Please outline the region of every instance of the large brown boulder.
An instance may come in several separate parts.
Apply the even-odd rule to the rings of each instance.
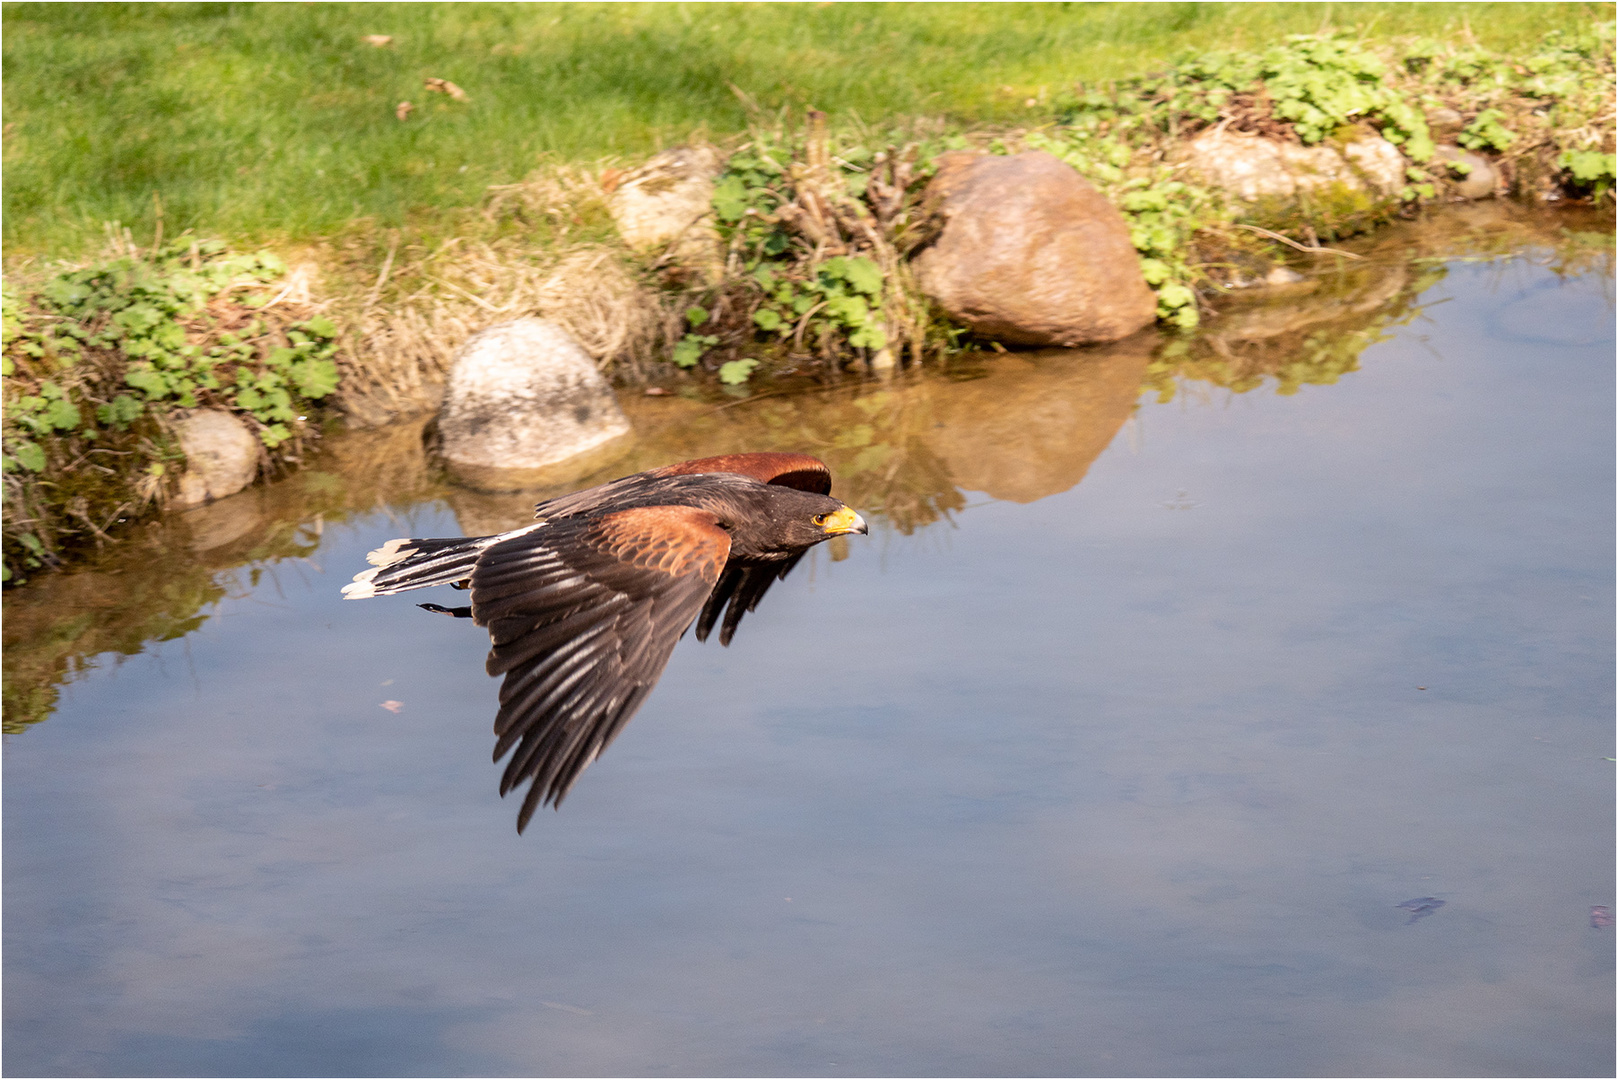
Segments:
[[[918,285],[954,319],[984,337],[1017,344],[1071,346],[1121,339],[1153,321],[1156,300],[1145,282],[1124,216],[1072,168],[1046,152],[1029,152],[1007,157],[960,152],[944,155],[926,193],[927,204],[946,219],[940,238],[915,259]]]

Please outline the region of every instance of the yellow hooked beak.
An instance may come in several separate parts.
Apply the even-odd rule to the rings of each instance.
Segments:
[[[834,536],[854,533],[861,534],[868,534],[868,525],[852,508],[844,507],[817,521],[828,536]]]

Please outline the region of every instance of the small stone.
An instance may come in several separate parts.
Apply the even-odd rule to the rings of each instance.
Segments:
[[[1465,199],[1474,200],[1492,197],[1496,192],[1499,176],[1487,159],[1475,153],[1451,145],[1441,145],[1435,148],[1434,157],[1448,165],[1462,165],[1463,169],[1449,169],[1451,185],[1456,194]]]
[[[725,164],[718,150],[709,145],[678,146],[654,156],[644,166],[626,173],[602,177],[611,187],[607,206],[624,242],[639,253],[669,247],[675,262],[698,269],[712,281],[723,271],[720,241],[711,215],[715,181]]]
[[[1286,267],[1275,267],[1264,277],[1264,284],[1270,286],[1282,286],[1296,284],[1306,280],[1303,275]]]
[[[175,424],[175,433],[187,463],[186,471],[180,479],[176,504],[181,507],[197,506],[236,493],[252,483],[258,472],[262,451],[260,442],[243,422],[224,409],[197,410]]]
[[[488,328],[467,341],[452,364],[439,421],[442,452],[452,472],[468,484],[488,490],[516,490],[548,483],[565,474],[604,464],[621,452],[630,428],[611,389],[588,354],[568,333],[553,323],[535,318],[523,318]]]
[[[1460,130],[1465,125],[1465,118],[1456,110],[1447,107],[1440,106],[1427,111],[1425,115],[1429,128],[1434,135],[1451,134]]]
[[[1155,320],[1156,301],[1144,279],[1124,216],[1073,169],[1049,153],[1035,152],[1000,157],[959,152],[943,155],[924,199],[946,220],[941,235],[914,262],[919,286],[956,320],[984,337],[1017,344],[1073,346],[1121,339]]]

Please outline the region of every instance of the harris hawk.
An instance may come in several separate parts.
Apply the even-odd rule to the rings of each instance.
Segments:
[[[728,645],[744,613],[754,610],[773,582],[786,576],[810,547],[831,537],[869,531],[859,514],[830,496],[831,478],[826,464],[805,454],[762,452],[696,459],[637,474],[539,503],[534,524],[493,536],[392,540],[367,556],[372,565],[341,590],[346,599],[361,599],[445,584],[470,591],[470,606],[417,605],[430,611],[474,620],[491,634],[487,674],[503,677],[495,726],[494,761],[513,751],[501,780],[500,795],[531,782],[516,822],[520,834],[539,805],[560,803],[583,770],[604,750],[653,689],[677,641],[694,622],[700,642],[718,625],[720,644]]]

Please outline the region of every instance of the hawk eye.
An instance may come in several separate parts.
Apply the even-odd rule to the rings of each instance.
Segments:
[[[824,526],[826,523],[829,516],[830,515],[823,514],[814,516],[812,520],[814,525],[819,526]]]

